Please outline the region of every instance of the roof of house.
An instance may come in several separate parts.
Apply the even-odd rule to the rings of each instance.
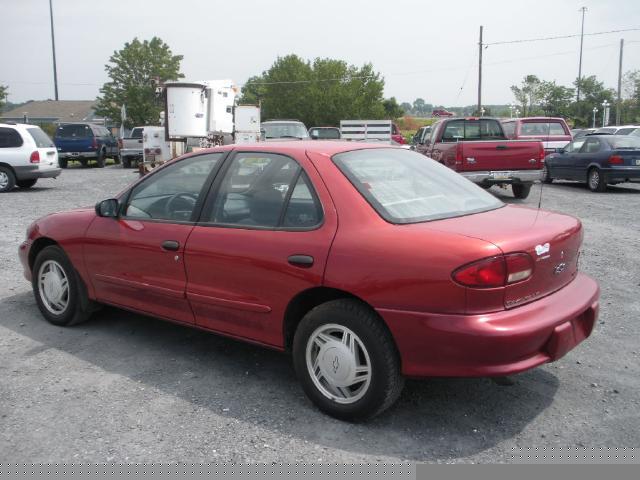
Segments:
[[[96,102],[92,100],[63,100],[59,101],[49,100],[44,101],[33,101],[12,110],[5,112],[0,115],[0,119],[7,121],[23,121],[25,114],[29,122],[70,122],[93,121],[100,120],[95,114],[94,110]]]

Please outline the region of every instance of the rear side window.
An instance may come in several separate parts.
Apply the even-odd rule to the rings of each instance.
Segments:
[[[88,125],[80,124],[69,124],[65,125],[61,125],[57,128],[55,136],[59,138],[79,138],[94,137],[93,132]]]
[[[370,204],[382,218],[391,223],[402,224],[414,223],[460,216],[492,210],[504,206],[501,201],[447,167],[418,153],[402,149],[391,149],[382,148],[359,150],[338,154],[333,157],[333,161],[359,192]]]
[[[442,140],[447,142],[462,140],[502,140],[506,138],[503,133],[500,123],[496,120],[490,119],[481,119],[479,120],[456,120],[447,122],[443,133]]]
[[[37,127],[32,128],[27,128],[27,130],[35,142],[38,149],[39,148],[46,148],[55,146],[53,142],[44,131]]]
[[[21,136],[15,129],[11,128],[0,127],[0,148],[14,148],[19,147],[23,145],[23,141]]]
[[[520,134],[525,136],[542,135],[567,135],[561,122],[526,122],[521,124],[521,129]]]

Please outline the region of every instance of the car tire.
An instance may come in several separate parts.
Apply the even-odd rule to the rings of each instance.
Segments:
[[[587,177],[587,185],[589,189],[593,192],[604,193],[607,189],[607,185],[605,180],[602,174],[598,168],[594,167],[589,170]]]
[[[512,189],[514,197],[520,199],[526,199],[529,195],[531,188],[531,184],[512,184]]]
[[[98,168],[104,168],[106,159],[106,156],[104,150],[100,150],[97,154],[97,156],[96,160]]]
[[[293,359],[295,371],[307,396],[322,411],[338,419],[350,421],[360,421],[374,417],[392,405],[400,395],[404,384],[398,351],[392,337],[383,322],[373,310],[358,301],[350,299],[341,299],[328,302],[314,308],[304,316],[295,333],[293,344]],[[360,369],[360,378],[353,378],[356,368]]]
[[[86,287],[81,278],[62,249],[56,244],[45,248],[39,252],[35,260],[32,271],[32,287],[38,308],[47,321],[57,326],[71,326],[88,320],[95,308],[95,303],[88,298]]]
[[[89,163],[88,159],[82,158],[79,161],[81,165],[82,168],[88,168],[89,164]]]
[[[543,183],[547,184],[551,184],[553,182],[553,178],[551,177],[550,172],[546,164],[543,168]]]
[[[122,168],[123,168],[127,169],[131,167],[131,162],[129,157],[124,156],[121,158],[122,162]]]
[[[120,159],[119,155],[113,155],[112,157],[114,161],[115,164],[120,164]]]
[[[16,178],[14,173],[12,169],[8,167],[4,166],[0,166],[0,193],[11,191],[15,187],[16,183]]]
[[[26,189],[33,187],[37,182],[37,179],[30,179],[26,180],[19,180],[15,183],[19,188]]]
[[[65,169],[67,168],[68,164],[68,160],[66,159],[59,159],[59,164],[60,168]]]

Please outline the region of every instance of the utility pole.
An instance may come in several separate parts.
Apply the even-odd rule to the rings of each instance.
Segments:
[[[479,37],[479,70],[478,75],[479,73],[478,82],[478,101],[477,110],[479,116],[481,114],[482,104],[482,66],[483,44],[483,26],[480,26]]]
[[[578,79],[577,90],[577,102],[581,101],[580,100],[580,83],[582,76],[582,69],[583,49],[584,27],[585,14],[588,8],[583,6],[580,10],[582,13],[582,20],[581,33],[580,42],[579,65]]]
[[[53,63],[54,89],[55,87],[55,100],[58,101],[59,99],[58,90],[57,71],[56,62],[55,43],[54,28],[53,17],[52,0],[49,0],[50,12],[51,39],[52,43]]]
[[[620,42],[619,66],[618,81],[617,100],[616,107],[616,125],[621,125],[621,113],[622,101],[621,97],[622,83],[623,56],[624,43],[624,39],[621,39]]]

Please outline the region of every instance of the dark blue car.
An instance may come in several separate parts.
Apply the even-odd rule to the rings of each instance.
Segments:
[[[589,135],[574,140],[558,152],[547,156],[545,160],[544,179],[545,183],[550,183],[556,179],[578,180],[586,183],[590,190],[597,192],[605,192],[608,184],[614,185],[625,182],[640,182],[640,137],[616,135]]]

